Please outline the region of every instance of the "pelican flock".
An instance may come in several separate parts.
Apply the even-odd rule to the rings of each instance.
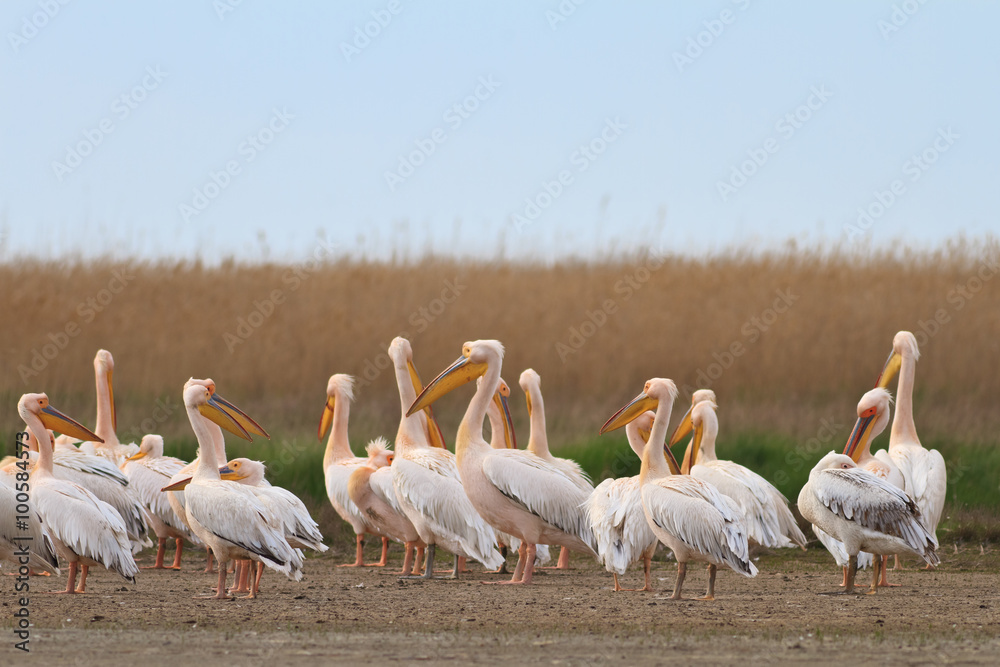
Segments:
[[[401,409],[385,420],[386,436],[369,441],[364,457],[356,454],[349,441],[348,422],[355,391],[354,377],[340,372],[330,375],[318,435],[327,442],[320,458],[328,503],[354,537],[352,567],[364,567],[365,537],[381,541],[380,567],[388,564],[390,543],[404,545],[400,581],[435,578],[434,562],[439,548],[455,556],[451,579],[469,571],[465,563],[478,563],[484,575],[504,571],[507,546],[519,554],[511,577],[482,583],[533,584],[552,546],[562,547],[558,569],[566,569],[570,550],[594,559],[612,575],[614,591],[623,591],[621,579],[629,567],[642,562],[645,591],[653,591],[652,563],[661,544],[677,563],[671,599],[681,599],[690,562],[708,566],[704,600],[714,600],[719,567],[751,579],[759,573],[751,551],[807,546],[802,527],[810,527],[844,571],[839,593],[854,593],[858,569],[873,566],[870,594],[887,585],[887,556],[914,555],[932,568],[940,563],[936,533],[945,500],[946,467],[940,452],[922,447],[915,428],[913,395],[918,346],[912,333],[901,331],[875,385],[857,403],[857,421],[842,452],[830,451],[816,463],[796,499],[801,525],[781,491],[750,467],[717,457],[718,403],[713,390],[694,390],[690,407],[667,439],[678,390],[673,380],[656,377],[600,427],[601,435],[624,427],[627,442],[638,461],[638,474],[600,480],[596,487],[579,463],[550,452],[540,374],[529,368],[519,378],[529,414],[527,448],[518,450],[507,385],[501,377],[505,348],[497,339],[464,342],[460,356],[424,387],[414,366],[412,343],[400,337],[388,345]],[[17,405],[29,451],[0,464],[0,565],[36,574],[68,575],[63,594],[86,593],[87,568],[101,566],[134,583],[139,573],[136,553],[158,541],[151,569],[181,571],[184,543],[206,549],[216,586],[203,597],[228,600],[235,592],[258,598],[263,570],[268,567],[298,582],[309,568],[305,550],[317,556],[329,549],[309,506],[289,491],[268,482],[266,462],[246,457],[227,459],[225,432],[247,441],[270,435],[254,419],[218,394],[213,379],[189,379],[179,391],[199,452],[190,463],[165,453],[170,447],[159,434],[146,434],[138,444],[118,441],[113,384],[114,358],[100,349],[94,359],[98,416],[94,432],[51,406],[45,393],[25,393]],[[437,403],[475,379],[475,387],[453,439],[453,452],[432,410]],[[892,418],[888,447],[872,454],[872,445]],[[690,434],[681,464],[671,448]],[[233,588],[228,588],[229,563],[238,563]],[[894,416],[889,386],[898,374]],[[173,563],[164,565],[167,543],[175,548]],[[25,513],[24,490],[30,483],[31,503]],[[635,462],[623,447],[618,460]]]

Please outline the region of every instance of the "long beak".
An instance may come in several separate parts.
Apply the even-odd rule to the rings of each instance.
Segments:
[[[869,413],[864,415],[858,419],[842,454],[849,456],[857,463],[870,437],[872,429],[876,420],[877,413],[873,408]]]
[[[432,447],[446,449],[446,444],[444,440],[443,434],[433,414],[432,406],[428,405],[425,409],[427,420],[428,439]],[[419,394],[424,388],[416,369],[412,361],[408,359],[407,364],[408,371],[415,394]]]
[[[899,371],[901,367],[902,356],[894,351],[890,354],[876,382],[876,388],[886,388],[894,377]]]
[[[532,403],[530,393],[526,392],[525,395],[526,402],[529,419],[530,420],[532,413]]]
[[[249,441],[253,440],[250,433],[237,421],[217,402],[218,394],[213,394],[206,403],[198,406],[199,412],[222,428],[239,437]]]
[[[162,488],[160,492],[180,491],[187,487],[191,482],[193,478],[191,477],[186,477],[176,482]]]
[[[270,439],[270,437],[266,430],[247,414],[233,404],[222,397],[218,393],[213,393],[211,400],[215,401],[218,407],[224,411],[230,418],[241,426],[248,434],[260,436]]]
[[[319,426],[318,437],[321,442],[331,427],[334,414],[335,401],[335,397],[329,396],[324,407]]]
[[[238,481],[243,479],[247,476],[238,473],[227,464],[219,468],[219,471],[221,479],[231,481]]]
[[[517,449],[516,438],[514,430],[508,402],[507,398],[498,391],[494,395],[494,401],[500,409],[503,418],[504,432],[504,437],[507,449]]]
[[[602,434],[624,426],[635,419],[648,410],[656,410],[659,401],[648,396],[644,392],[641,393],[628,404],[615,413],[602,427],[598,433]]]
[[[669,446],[673,446],[693,430],[693,424],[691,416],[693,411],[694,405],[692,405],[682,418],[671,437],[669,441]]]
[[[489,366],[485,363],[473,363],[464,355],[443,371],[423,389],[407,412],[407,417],[430,405],[444,395],[486,373]]]
[[[104,443],[104,440],[81,424],[50,405],[41,409],[39,417],[46,428],[83,441],[96,442]]]
[[[112,378],[113,372],[110,368],[107,372],[108,395],[109,394],[113,430],[117,433],[117,423],[116,408],[114,398]]]
[[[138,460],[147,456],[146,452],[140,450],[135,454],[125,459],[126,462]]]
[[[694,436],[686,449],[681,468],[681,474],[690,474],[691,468],[696,463],[703,436],[703,427],[699,426],[694,429]]]

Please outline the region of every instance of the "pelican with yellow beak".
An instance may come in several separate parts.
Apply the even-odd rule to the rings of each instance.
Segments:
[[[719,429],[714,394],[710,397],[693,405],[681,421],[670,440],[671,447],[693,430],[694,434],[685,452],[681,472],[710,483],[722,493],[732,499],[740,509],[748,537],[752,541],[769,548],[798,547],[804,549],[807,541],[789,508],[788,501],[781,492],[761,476],[746,467],[731,461],[719,460],[716,455],[716,440]],[[696,391],[693,400],[701,398]]]
[[[52,429],[73,438],[96,441],[101,439],[81,424],[52,407],[47,396],[42,394],[24,394],[18,402],[18,411],[28,428],[43,445],[39,447],[38,462],[29,478],[32,500],[50,535],[58,555],[69,562],[67,586],[63,593],[71,594],[85,591],[76,589],[75,582],[79,565],[100,565],[117,573],[130,582],[134,582],[138,569],[132,557],[131,547],[123,520],[116,510],[80,485],[56,478],[53,474],[52,449],[47,429]]]
[[[745,577],[755,577],[758,571],[750,560],[747,532],[738,507],[711,484],[689,475],[682,475],[676,460],[666,444],[666,435],[672,407],[677,395],[676,384],[670,379],[654,378],[646,382],[643,392],[612,416],[601,429],[602,434],[621,427],[638,418],[648,410],[655,410],[655,415],[649,439],[644,448],[640,476],[640,486],[643,510],[650,528],[659,540],[672,550],[678,562],[678,571],[671,599],[680,599],[688,562],[692,560],[706,562],[710,565],[707,592],[700,600],[714,600],[714,589],[717,567],[724,564]]]
[[[921,445],[915,426],[913,404],[913,392],[916,364],[920,354],[916,338],[910,331],[900,331],[894,337],[892,350],[877,381],[876,387],[887,388],[897,373],[899,377],[896,395],[896,410],[891,429],[887,456],[898,468],[904,480],[903,490],[915,501],[921,512],[922,522],[934,538],[936,544],[936,529],[941,517],[946,496],[947,478],[946,466],[942,455],[935,449],[928,450]],[[885,461],[884,449],[874,455]]]
[[[470,509],[484,519],[490,540],[495,544],[495,530],[521,539],[518,563],[511,580],[503,583],[528,584],[532,581],[537,544],[556,544],[597,556],[592,534],[581,506],[588,496],[555,466],[524,450],[510,449],[494,449],[484,440],[483,429],[489,403],[493,400],[499,385],[504,348],[497,340],[480,340],[463,344],[462,356],[434,379],[421,393],[407,412],[413,414],[461,386],[482,376],[482,379],[459,427],[456,437],[456,461],[463,495],[471,502]],[[491,546],[489,568],[500,566],[500,555]]]

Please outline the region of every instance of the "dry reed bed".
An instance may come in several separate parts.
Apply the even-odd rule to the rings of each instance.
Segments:
[[[506,344],[505,375],[515,392],[516,418],[526,418],[516,381],[522,368],[533,367],[542,375],[550,426],[558,441],[590,435],[651,376],[669,376],[688,390],[708,380],[719,396],[724,429],[755,429],[810,437],[827,417],[851,427],[854,404],[873,383],[898,329],[917,332],[923,355],[917,370],[917,411],[920,432],[994,443],[1000,422],[1000,375],[996,373],[1000,335],[1000,280],[994,280],[1000,249],[995,240],[953,243],[938,252],[859,253],[789,250],[767,254],[737,253],[701,260],[650,255],[614,261],[553,264],[479,263],[430,257],[415,264],[363,263],[344,259],[319,265],[118,264],[113,262],[0,264],[0,299],[9,324],[0,331],[2,427],[6,435],[18,429],[15,401],[25,391],[47,391],[57,406],[91,423],[94,410],[92,357],[101,346],[114,352],[120,432],[137,433],[143,420],[163,434],[190,435],[178,394],[188,376],[214,377],[223,393],[255,415],[277,435],[299,436],[314,431],[329,374],[349,372],[361,380],[353,415],[361,433],[392,432],[400,411],[393,376],[383,352],[394,335],[408,334],[425,382],[458,355],[463,340],[494,337]],[[439,408],[447,432],[453,433],[470,393],[462,391]],[[70,323],[77,335],[60,337]]]

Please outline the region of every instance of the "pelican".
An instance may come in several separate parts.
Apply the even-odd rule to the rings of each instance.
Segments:
[[[323,462],[326,489],[329,501],[340,517],[350,524],[356,534],[356,557],[354,562],[339,565],[343,567],[367,567],[363,560],[363,539],[365,534],[381,537],[350,498],[348,490],[348,483],[351,473],[366,462],[366,458],[355,456],[350,447],[348,436],[348,425],[350,404],[353,399],[353,377],[345,374],[334,374],[328,380],[327,397],[319,427],[320,441],[329,432]],[[385,566],[387,559],[387,542],[383,542],[382,558],[371,566]]]
[[[250,558],[276,570],[297,581],[301,579],[302,555],[285,540],[285,525],[274,511],[257,497],[252,488],[235,482],[222,479],[214,444],[215,439],[221,436],[220,426],[244,439],[251,440],[251,435],[243,424],[253,421],[243,413],[201,384],[188,382],[183,394],[185,407],[200,448],[198,463],[190,482],[184,486],[185,509],[191,529],[212,551],[219,564],[218,589],[214,599],[229,599],[226,586],[228,560]],[[258,425],[256,432],[263,432]]]
[[[677,391],[675,383],[670,379],[653,378],[645,384],[644,391],[609,419],[601,429],[601,433],[616,429],[637,418],[649,409],[656,410],[650,437],[644,449],[640,477],[640,484],[643,510],[650,527],[659,540],[672,550],[678,562],[678,573],[671,599],[680,599],[688,560],[709,562],[708,590],[701,600],[714,600],[714,587],[717,567],[724,564],[745,577],[756,577],[757,569],[750,560],[747,533],[738,507],[711,484],[689,475],[682,475],[673,454],[665,444],[667,427]]]
[[[896,410],[891,429],[887,457],[884,450],[880,450],[874,455],[883,460],[890,459],[898,468],[904,480],[903,489],[916,503],[920,510],[923,523],[937,544],[936,531],[943,509],[946,494],[947,472],[943,457],[936,449],[927,450],[920,443],[915,426],[913,412],[913,391],[916,363],[919,358],[919,350],[915,336],[907,331],[900,331],[894,336],[892,349],[875,387],[886,388],[898,372],[899,377],[896,395]]]
[[[928,564],[935,565],[939,562],[933,537],[921,522],[919,509],[903,490],[862,469],[847,455],[830,452],[811,470],[808,481],[801,490],[798,499],[799,512],[808,520],[844,544],[849,560],[846,587],[837,593],[853,594],[857,567],[857,555],[862,549],[877,556],[900,553],[912,553],[924,559]],[[876,593],[882,559],[875,557],[870,594]]]
[[[477,513],[494,530],[509,534],[522,540],[517,567],[510,581],[501,583],[528,584],[532,581],[537,544],[556,544],[596,556],[592,533],[580,506],[588,496],[555,466],[526,451],[514,449],[492,449],[482,436],[488,405],[493,398],[500,381],[503,347],[496,339],[464,343],[461,357],[441,373],[422,391],[407,413],[413,414],[458,387],[478,377],[483,377],[459,427],[456,437],[456,460],[464,495],[471,503],[469,509]],[[491,547],[487,567],[496,568],[500,563],[499,555]],[[484,523],[491,542],[494,534]]]
[[[122,518],[112,507],[78,484],[56,478],[53,473],[52,447],[42,445],[39,449],[38,463],[29,476],[32,500],[52,538],[57,554],[69,562],[67,586],[63,594],[84,593],[85,588],[76,589],[74,585],[79,565],[101,565],[116,572],[128,581],[134,583],[138,569],[133,559],[129,541]],[[28,394],[22,396],[18,404],[18,411],[28,428],[40,442],[49,440],[46,429],[51,428],[71,437],[97,441],[99,437],[74,420],[52,407],[46,394]]]
[[[370,524],[381,534],[404,543],[406,548],[401,575],[407,576],[412,574],[415,548],[423,546],[416,529],[406,515],[396,496],[392,483],[392,473],[391,466],[394,456],[387,443],[383,438],[377,438],[367,445],[368,460],[351,473],[348,485],[350,498],[365,516]]]
[[[640,475],[630,477],[603,480],[593,491],[586,503],[587,514],[598,546],[598,554],[606,569],[614,575],[614,591],[622,591],[618,577],[624,574],[629,565],[639,560],[643,561],[645,584],[641,591],[652,591],[650,567],[652,557],[659,543],[646,518],[642,504]],[[655,415],[652,411],[647,411],[625,426],[629,445],[641,460],[648,439]]]
[[[265,465],[261,462],[245,458],[238,458],[230,461],[219,470],[222,480],[235,481],[251,488],[260,500],[271,509],[283,524],[285,538],[290,546],[295,549],[310,549],[321,553],[328,550],[317,525],[300,499],[292,493],[284,488],[271,485],[265,478]],[[263,564],[258,562],[256,575],[249,590],[244,590],[242,583],[237,590],[241,592],[248,592],[251,599],[256,598],[263,572]],[[247,575],[251,572],[248,566],[242,571]]]
[[[540,458],[554,465],[566,475],[588,498],[594,489],[589,478],[579,465],[573,460],[555,457],[549,451],[547,436],[544,405],[541,390],[541,379],[537,372],[530,368],[523,371],[519,379],[519,384],[525,394],[530,426],[529,439],[526,449]],[[562,547],[556,569],[568,569],[570,550]]]
[[[150,525],[157,537],[157,552],[154,565],[142,569],[180,569],[184,539],[196,540],[188,527],[171,506],[168,494],[161,491],[162,487],[169,485],[172,478],[183,470],[187,464],[178,458],[163,455],[163,437],[155,434],[147,434],[142,438],[138,451],[123,461],[121,468],[128,478],[130,487],[139,498],[146,510]],[[175,540],[175,553],[172,565],[163,566],[167,539]]]
[[[16,464],[10,477],[6,474],[0,475],[0,563],[8,563],[23,574],[41,571],[56,575],[60,574],[55,546],[37,509],[30,507],[27,513],[17,513],[17,490],[19,486],[22,490],[30,487],[27,465],[17,468]],[[17,522],[17,516],[24,517],[20,526]]]
[[[708,482],[734,501],[739,508],[750,540],[769,548],[798,546],[804,550],[807,542],[788,506],[788,500],[762,476],[739,464],[717,458],[715,448],[718,428],[714,393],[710,399],[697,401],[682,419],[670,440],[671,447],[694,429],[694,434],[685,453],[682,472]],[[693,401],[702,397],[696,391]]]
[[[121,466],[125,459],[138,451],[138,446],[133,443],[126,445],[121,444],[116,434],[117,422],[113,391],[113,382],[114,360],[110,352],[101,348],[95,355],[94,362],[97,412],[95,432],[104,442],[91,441],[80,443],[80,451],[107,458],[117,466]]]

